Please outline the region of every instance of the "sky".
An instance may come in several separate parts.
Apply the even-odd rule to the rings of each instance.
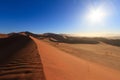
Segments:
[[[119,6],[120,0],[0,0],[0,33],[20,32],[23,31],[30,31],[36,33],[43,33],[50,32],[55,33],[82,34],[80,33],[89,34],[99,34],[103,33],[108,34],[119,34],[120,32],[120,4]]]

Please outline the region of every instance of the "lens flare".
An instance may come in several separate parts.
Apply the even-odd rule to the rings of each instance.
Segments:
[[[92,8],[92,10],[91,8],[87,15],[87,21],[88,19],[89,23],[94,24],[98,24],[104,22],[105,16],[106,18],[106,13],[104,9],[100,8],[95,8],[97,9]]]

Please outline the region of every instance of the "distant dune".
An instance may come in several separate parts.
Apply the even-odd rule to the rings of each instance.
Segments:
[[[119,38],[117,39],[113,38],[115,39],[104,37],[92,37],[94,38],[90,37],[77,37],[66,35],[57,34],[51,33],[46,33],[41,36],[39,37],[47,38],[51,41],[56,42],[68,43],[73,44],[97,44],[101,42],[102,42],[112,45],[116,46],[120,46],[120,39]]]

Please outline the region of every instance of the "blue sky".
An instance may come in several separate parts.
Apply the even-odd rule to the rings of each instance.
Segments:
[[[57,33],[93,33],[93,34],[98,32],[99,33],[119,33],[120,31],[120,4],[119,6],[120,1],[118,0],[0,0],[0,33],[18,32],[23,31],[30,31],[36,33],[54,32]],[[105,25],[95,25],[91,27],[88,22],[85,21],[85,17],[88,13],[89,15],[89,9],[91,6],[96,8],[97,7],[101,6],[102,4],[104,9],[104,6],[106,10],[105,10],[108,15],[110,15],[106,17]]]

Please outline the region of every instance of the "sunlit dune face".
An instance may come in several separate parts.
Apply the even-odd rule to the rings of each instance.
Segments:
[[[98,8],[94,9],[91,9],[90,12],[87,13],[87,20],[92,24],[98,24],[103,22],[106,16],[106,12],[102,9]]]

